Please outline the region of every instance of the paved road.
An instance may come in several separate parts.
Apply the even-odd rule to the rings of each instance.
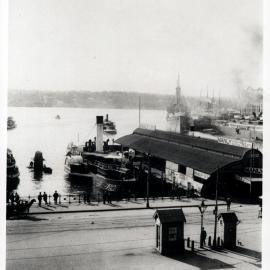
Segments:
[[[198,250],[195,254],[188,253],[178,258],[170,258],[160,255],[154,251],[155,237],[153,216],[154,210],[141,210],[114,212],[80,213],[30,216],[28,220],[12,220],[7,222],[7,269],[66,269],[149,269],[155,267],[155,269],[173,269],[183,264],[184,269],[234,268],[255,269],[260,265],[259,254],[261,250],[261,219],[257,219],[258,206],[242,206],[234,205],[233,208],[241,221],[238,228],[238,240],[242,243],[243,255],[230,252],[215,252],[208,249]],[[199,241],[200,225],[200,216],[197,207],[184,209],[187,221],[185,228],[185,237],[191,237],[194,241]],[[214,217],[211,209],[206,210],[204,222],[208,235],[212,234],[214,226]]]

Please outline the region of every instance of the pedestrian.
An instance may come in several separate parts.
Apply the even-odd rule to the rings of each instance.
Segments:
[[[103,204],[106,204],[106,198],[107,200],[106,196],[107,197],[106,195],[106,191],[104,191],[103,194]]]
[[[90,192],[87,192],[87,203],[90,204]]]
[[[15,198],[15,197],[13,193],[11,193],[10,196],[11,203],[13,206]]]
[[[48,204],[47,201],[48,196],[47,195],[45,191],[43,195],[43,199],[45,203],[46,206]]]
[[[205,229],[203,228],[205,227],[202,227],[201,236],[201,240],[202,246],[205,246],[206,245],[206,241],[207,233]]]
[[[41,191],[38,196],[39,207],[40,205],[41,207],[42,197]]]
[[[18,203],[20,198],[20,197],[16,191],[15,196],[15,202]]]
[[[227,207],[227,211],[229,211],[230,210],[231,200],[229,197],[226,199]]]
[[[84,192],[83,197],[84,202],[86,205],[87,201],[87,196],[86,192]]]
[[[107,194],[107,201],[109,205],[111,202],[111,198],[110,200],[111,195],[109,191]]]
[[[57,202],[59,195],[56,190],[53,195],[54,200],[54,204],[57,204]]]

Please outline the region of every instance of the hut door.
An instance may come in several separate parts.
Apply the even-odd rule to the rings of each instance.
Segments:
[[[160,246],[160,227],[158,224],[156,227],[156,246],[159,250]]]

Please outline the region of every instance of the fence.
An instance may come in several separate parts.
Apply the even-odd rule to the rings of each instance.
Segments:
[[[146,201],[146,196],[142,197],[138,197],[134,194],[130,194],[130,196],[123,197],[121,198],[108,195],[107,196],[102,193],[97,193],[94,198],[91,193],[83,193],[81,194],[63,194],[65,195],[58,194],[58,198],[55,200],[53,196],[54,195],[47,195],[47,204],[70,204],[74,203],[79,204],[83,203],[86,204],[95,203],[100,204],[98,203],[103,202],[105,203],[109,201],[123,202],[134,201]],[[178,200],[185,199],[188,197],[186,196],[152,196],[148,198],[151,200],[165,199]],[[20,200],[30,201],[35,198],[37,205],[39,203],[38,196],[38,195],[34,196],[28,195],[30,196],[24,196],[20,197]],[[43,195],[40,203],[44,204],[45,202]],[[11,199],[8,199],[8,202],[11,202]]]

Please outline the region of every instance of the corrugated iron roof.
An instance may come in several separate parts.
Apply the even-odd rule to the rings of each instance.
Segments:
[[[240,157],[229,155],[225,155],[219,152],[215,151],[208,151],[204,148],[193,147],[189,144],[179,143],[170,140],[166,141],[162,139],[151,136],[144,135],[134,132],[133,134],[122,137],[116,140],[116,142],[123,145],[134,149],[140,152],[147,153],[153,156],[177,163],[194,169],[208,174],[211,174],[219,168],[221,168],[233,162],[240,160]]]
[[[156,210],[153,217],[154,219],[159,218],[161,223],[181,222],[186,222],[185,216],[182,210],[183,209],[163,209],[161,210]]]
[[[132,134],[136,134],[154,138],[166,141],[173,142],[196,148],[204,149],[204,150],[216,152],[228,155],[230,155],[238,157],[243,157],[243,156],[249,149],[232,145],[223,144],[219,143],[216,141],[204,138],[188,136],[189,135],[184,135],[177,133],[159,130],[151,130],[139,128],[137,128]]]

